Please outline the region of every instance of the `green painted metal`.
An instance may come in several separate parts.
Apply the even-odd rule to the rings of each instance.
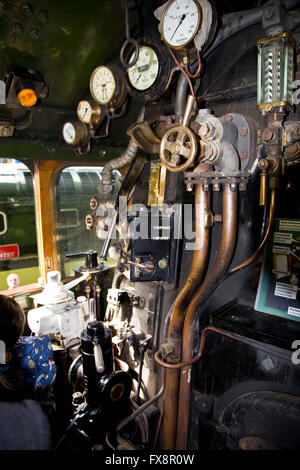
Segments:
[[[23,0],[8,1],[2,0],[0,4],[0,77],[3,78],[9,64],[14,64],[33,68],[40,72],[49,85],[49,95],[46,102],[51,105],[72,108],[78,99],[82,97],[88,88],[90,74],[95,66],[105,63],[112,50],[112,45],[116,44],[120,39],[123,22],[123,14],[118,0],[90,0],[86,1],[74,0],[37,0],[27,2]],[[29,5],[31,9],[31,14],[24,9],[24,5]]]

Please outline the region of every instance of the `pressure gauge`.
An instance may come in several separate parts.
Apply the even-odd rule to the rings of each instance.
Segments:
[[[159,98],[166,89],[171,80],[172,74],[176,69],[172,69],[172,63],[169,52],[164,44],[158,39],[149,34],[144,44],[140,45],[138,59],[135,65],[127,69],[126,79],[129,93],[135,98],[140,101],[145,102],[153,101]],[[132,61],[133,56],[128,60]]]
[[[109,104],[113,107],[120,105],[124,97],[124,85],[122,72],[120,68],[114,64],[109,66],[100,66],[95,69],[92,74],[90,80],[90,91],[93,98],[98,104],[105,105]]]
[[[67,144],[72,145],[84,144],[88,139],[88,130],[86,125],[81,122],[75,122],[67,121],[63,126],[62,132],[63,136],[64,139]]]
[[[100,121],[101,116],[102,112],[101,111],[101,107],[99,104],[89,101],[85,100],[81,100],[78,104],[77,109],[77,115],[80,121],[86,124],[98,124]]]
[[[163,11],[160,26],[160,30],[163,41],[170,47],[176,49],[181,49],[188,45],[192,41],[200,26],[202,18],[202,12],[197,0],[170,0]]]
[[[153,85],[156,80],[158,76],[159,68],[159,63],[158,56],[154,49],[146,45],[139,48],[139,52],[138,59],[135,65],[127,69],[128,79],[133,88],[140,91],[144,91],[148,89]],[[130,63],[133,59],[135,53],[133,53],[130,59]]]

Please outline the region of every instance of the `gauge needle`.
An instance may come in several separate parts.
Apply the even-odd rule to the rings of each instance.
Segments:
[[[187,15],[183,14],[178,25],[172,35],[171,38],[171,40],[178,29],[180,25],[181,25],[184,20],[186,16]]]
[[[102,94],[103,98],[101,99],[105,99],[107,98],[106,85],[107,84],[102,84]],[[106,98],[105,96],[106,94]]]

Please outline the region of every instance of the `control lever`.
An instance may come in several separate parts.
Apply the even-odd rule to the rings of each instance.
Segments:
[[[70,259],[82,258],[85,257],[85,263],[82,267],[82,270],[87,270],[94,269],[98,267],[97,252],[92,250],[90,250],[86,252],[82,252],[70,254],[63,255],[65,260]]]
[[[103,245],[100,255],[100,259],[104,261],[105,260],[107,259],[107,255],[108,251],[111,241],[114,229],[115,229],[116,224],[117,220],[118,212],[116,211],[112,220],[108,233]]]
[[[100,344],[99,343],[95,343],[97,344],[94,344],[93,349],[95,361],[95,366],[98,373],[103,373],[105,369],[105,365],[104,363],[102,349]]]
[[[121,264],[127,265],[131,265],[141,269],[150,274],[154,272],[155,270],[155,266],[153,262],[149,261],[148,261],[145,263],[144,264],[131,261],[125,256],[124,255],[120,257],[119,262]]]
[[[173,172],[181,172],[186,170],[191,166],[195,159],[197,152],[197,140],[195,135],[188,126],[195,102],[196,102],[196,98],[190,95],[188,97],[183,120],[181,125],[177,125],[169,129],[164,135],[161,141],[160,148],[160,159],[167,169]],[[182,159],[184,163],[181,163]]]

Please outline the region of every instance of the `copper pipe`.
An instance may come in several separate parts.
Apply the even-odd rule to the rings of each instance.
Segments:
[[[208,255],[209,239],[209,228],[207,222],[208,216],[210,213],[210,195],[209,191],[204,191],[203,186],[198,183],[195,190],[195,247],[191,269],[188,275],[185,283],[175,301],[169,324],[168,344],[173,347],[173,352],[167,359],[173,363],[179,362],[181,357],[181,345],[184,317],[185,311],[192,296],[202,279],[206,269]],[[175,449],[176,435],[176,414],[178,399],[179,371],[167,369],[166,374],[165,409],[164,418],[164,450]]]
[[[242,263],[233,269],[229,271],[226,277],[228,277],[233,274],[243,269],[249,265],[258,257],[265,245],[269,237],[273,224],[274,220],[275,206],[275,194],[276,196],[275,189],[271,190],[271,197],[269,213],[269,219],[267,229],[264,238],[255,253]]]
[[[193,343],[194,339],[196,319],[199,308],[206,298],[213,290],[218,282],[224,275],[230,264],[235,248],[237,225],[237,191],[231,191],[230,184],[225,184],[223,191],[223,217],[222,236],[219,251],[216,259],[209,273],[198,291],[194,296],[187,311],[184,323],[183,333],[182,354],[182,363],[192,359]],[[190,401],[190,379],[192,366],[190,365],[181,369],[178,408],[176,449],[186,449],[189,417]]]

